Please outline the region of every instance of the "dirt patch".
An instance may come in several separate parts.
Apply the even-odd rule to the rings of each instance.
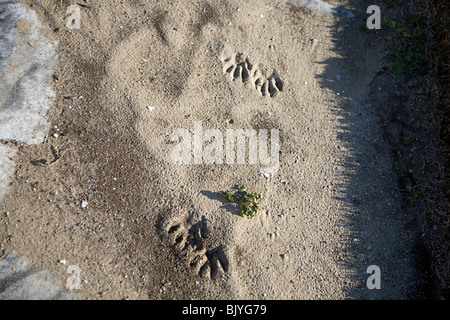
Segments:
[[[450,271],[449,264],[450,259],[449,226],[449,205],[450,194],[449,165],[450,125],[450,101],[449,84],[448,80],[450,72],[449,54],[450,44],[450,7],[447,1],[432,1],[427,7],[434,42],[429,53],[433,62],[432,77],[430,84],[433,89],[433,104],[440,136],[443,142],[439,158],[441,177],[440,175],[439,186],[443,193],[440,204],[442,210],[438,211],[434,216],[436,226],[435,231],[435,238],[433,244],[433,268],[439,280],[439,286],[442,294],[447,300],[449,296]]]
[[[421,76],[403,84],[402,77],[391,74],[389,61],[385,59],[390,36],[388,27],[369,34],[359,28],[365,20],[314,14],[296,6],[274,2],[231,1],[170,1],[164,2],[130,1],[112,5],[97,1],[79,3],[81,28],[67,27],[69,2],[24,1],[54,33],[48,36],[58,41],[59,63],[53,77],[57,99],[48,114],[52,127],[43,143],[35,145],[4,141],[17,152],[10,191],[5,197],[0,233],[5,253],[14,249],[47,268],[63,280],[67,278],[67,265],[79,266],[84,285],[76,293],[86,299],[349,299],[404,299],[433,297],[431,266],[427,264],[432,225],[427,219],[437,211],[436,185],[432,183],[439,173],[437,130],[429,111],[430,87]],[[252,219],[240,216],[224,198],[222,192],[240,183],[262,194],[261,209]],[[226,136],[239,130],[251,130],[259,140],[247,139],[247,153],[242,162],[227,162]],[[382,271],[382,290],[370,290],[366,284],[368,266],[377,265]],[[406,8],[415,14],[417,7],[402,3],[382,10],[392,19],[398,18]],[[174,147],[187,146],[186,164],[174,162]],[[349,1],[351,9],[365,18],[365,1]],[[258,141],[258,156],[251,161],[250,141]],[[418,184],[423,192],[411,198],[412,188]],[[56,262],[64,258],[66,266]]]

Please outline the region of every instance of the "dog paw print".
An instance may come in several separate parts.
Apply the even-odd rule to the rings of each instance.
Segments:
[[[214,280],[219,276],[228,273],[229,267],[229,262],[224,250],[223,245],[214,246],[209,242],[207,223],[205,219],[203,219],[194,224],[190,225],[186,220],[172,219],[169,224],[165,227],[165,232],[170,244],[175,253],[182,258],[195,274]]]
[[[263,74],[257,65],[251,64],[247,56],[245,57],[239,53],[237,55],[231,58],[225,58],[222,60],[223,64],[223,73],[229,77],[233,81],[241,81],[244,83],[250,83],[252,87],[262,94],[264,96],[274,97],[283,91],[283,83],[275,70],[268,78]]]

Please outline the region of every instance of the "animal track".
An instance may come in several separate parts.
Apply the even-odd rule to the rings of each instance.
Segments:
[[[184,219],[172,219],[164,228],[165,233],[171,246],[177,255],[179,255],[194,272],[199,275],[214,280],[220,274],[222,275],[228,272],[229,266],[229,262],[222,245],[214,246],[210,243],[207,225],[207,221],[203,219],[189,227],[189,223]]]
[[[236,81],[240,80],[244,83],[250,82],[250,84],[264,96],[276,97],[283,89],[283,83],[275,71],[273,71],[272,75],[266,78],[258,67],[258,66],[251,64],[248,58],[244,58],[242,53],[238,53],[235,57],[222,59],[223,65],[224,63],[223,71],[225,75],[229,75],[232,81]]]

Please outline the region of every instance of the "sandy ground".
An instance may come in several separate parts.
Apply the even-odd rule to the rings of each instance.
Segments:
[[[84,299],[404,299],[426,297],[426,252],[419,244],[425,234],[422,228],[428,205],[421,204],[420,197],[412,208],[402,189],[410,177],[402,174],[401,157],[421,162],[420,148],[432,145],[432,132],[416,130],[417,145],[403,146],[400,141],[416,125],[421,103],[425,100],[420,80],[407,86],[386,71],[389,64],[385,61],[387,29],[368,34],[358,29],[366,20],[366,1],[329,1],[354,12],[357,17],[352,19],[319,14],[271,0],[183,1],[79,1],[81,28],[67,27],[69,1],[23,1],[24,5],[35,10],[40,21],[48,27],[48,38],[58,42],[58,60],[52,78],[56,96],[47,116],[51,126],[42,143],[31,144],[4,138],[2,148],[12,148],[16,153],[9,191],[2,200],[0,238],[4,256],[14,248],[66,282],[68,265],[77,265],[81,271],[82,288],[71,292]],[[262,162],[226,163],[224,140],[228,129],[254,129],[257,133],[279,131],[279,152],[272,157],[280,165],[269,167]],[[182,143],[172,138],[177,129],[184,129],[195,142],[199,122],[204,132],[213,132],[215,144],[205,136],[202,146],[203,159],[195,156],[194,146],[190,164],[174,163],[173,150]],[[239,184],[262,194],[261,208],[253,218],[241,217],[235,206],[224,199],[222,192]],[[368,266],[375,265],[381,269],[381,289],[370,290],[366,284]],[[207,152],[223,152],[223,163],[207,163]],[[50,166],[43,166],[41,159],[58,160]],[[418,170],[425,174],[432,167],[423,165]],[[276,149],[269,135],[267,146]],[[401,10],[390,9],[389,14],[398,15]]]

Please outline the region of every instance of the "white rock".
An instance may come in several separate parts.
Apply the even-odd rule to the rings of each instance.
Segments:
[[[88,204],[88,202],[84,200],[81,202],[81,208],[86,208]]]

